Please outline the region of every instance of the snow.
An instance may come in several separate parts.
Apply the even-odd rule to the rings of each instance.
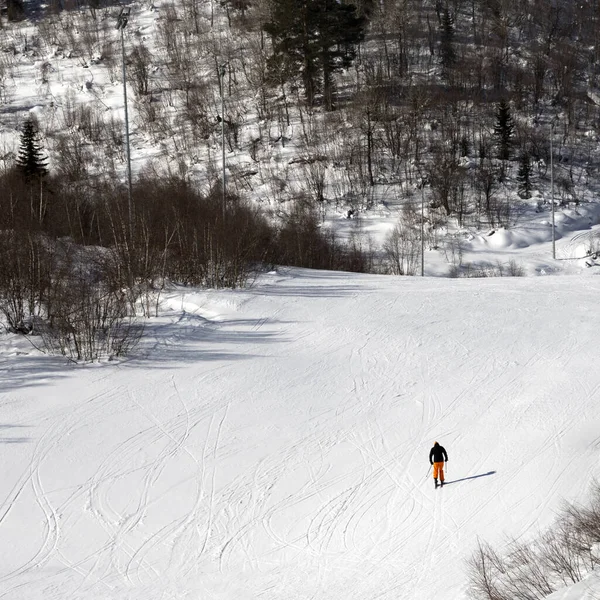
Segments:
[[[77,366],[38,353],[26,339],[0,332],[0,600],[87,599],[243,600],[248,599],[465,600],[467,560],[481,538],[501,549],[509,536],[527,539],[551,524],[564,500],[583,501],[597,468],[600,445],[600,373],[596,366],[600,260],[593,256],[599,239],[600,203],[555,207],[557,259],[552,259],[550,203],[547,188],[527,206],[521,203],[509,229],[447,231],[458,238],[464,263],[493,265],[515,260],[531,278],[447,279],[451,252],[427,247],[425,279],[281,269],[264,276],[249,290],[226,291],[175,289],[163,297],[161,316],[148,322],[143,343],[129,360]],[[124,114],[118,52],[114,74],[92,60],[86,65],[54,48],[47,85],[40,80],[41,63],[23,45],[29,30],[24,26],[18,58],[11,61],[0,138],[2,156],[18,148],[18,126],[28,110],[37,115],[49,135],[62,130],[70,99],[119,118]],[[379,246],[396,221],[404,191],[381,187],[372,209],[346,220],[347,206],[328,212],[325,223],[347,238],[355,232]],[[298,174],[288,166],[302,148],[293,121],[286,147],[274,142],[263,151],[253,197],[267,203],[280,200],[274,174],[294,188]],[[162,166],[177,157],[170,140],[154,141],[131,119],[134,174],[153,158]],[[438,439],[450,454],[447,488],[436,491],[427,475],[429,448]],[[554,600],[600,597],[600,580],[595,576],[550,597]],[[127,44],[154,27],[159,14],[141,7],[125,32]],[[228,167],[255,165],[247,152],[227,157]],[[250,112],[245,116],[247,140],[258,137],[258,125]],[[198,173],[206,171],[211,152],[204,152],[191,168]],[[220,130],[215,127],[212,152],[219,154]],[[103,171],[97,156],[92,170]]]
[[[577,584],[559,591],[549,596],[547,600],[594,600],[598,598],[598,593],[600,590],[600,575],[592,573]]]
[[[479,279],[408,278],[283,269],[262,276],[251,289],[232,291],[173,289],[163,299],[161,315],[148,322],[144,342],[128,360],[83,366],[39,354],[25,339],[4,333],[0,340],[0,599],[210,598],[219,600],[301,598],[453,600],[466,598],[466,562],[480,538],[501,549],[509,535],[527,539],[551,524],[564,500],[584,501],[597,467],[600,438],[600,371],[596,368],[599,280],[589,268],[574,276]],[[450,457],[447,487],[437,491],[427,474],[429,449],[436,439],[446,447]]]

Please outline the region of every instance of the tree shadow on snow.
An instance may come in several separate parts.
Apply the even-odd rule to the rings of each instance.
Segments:
[[[12,444],[32,442],[31,438],[25,437],[11,437],[0,435],[0,444]],[[21,429],[28,427],[23,425],[1,424],[0,422],[0,432],[4,435],[4,430],[17,429]]]
[[[485,473],[467,477],[456,480],[446,481],[444,482],[444,486],[449,485],[455,483],[476,479],[496,474],[496,471],[492,471]]]
[[[314,298],[344,297],[371,290],[373,288],[361,281],[355,279],[356,273],[351,273],[340,271],[324,271],[296,268],[277,268],[277,274],[282,276],[283,285],[274,285],[270,282],[260,283],[255,287],[251,287],[248,291],[262,296],[266,295],[283,297],[292,296]],[[295,281],[302,282],[297,285],[290,283]],[[305,279],[310,283],[304,283]]]
[[[157,368],[171,368],[174,363],[187,364],[200,361],[220,361],[247,360],[263,356],[256,350],[265,345],[288,342],[287,337],[280,332],[280,327],[287,322],[268,318],[256,319],[228,319],[211,321],[199,315],[185,313],[177,322],[165,323],[155,322],[151,320],[144,324],[144,332],[140,345],[120,364],[124,367],[133,368],[152,364]]]
[[[48,356],[41,353],[37,355],[13,357],[6,360],[0,360],[0,392],[29,387],[37,387],[42,388],[47,385],[49,381],[65,377],[74,366],[72,363],[68,363],[63,356]]]
[[[288,296],[312,298],[339,298],[354,295],[360,292],[364,292],[369,289],[365,287],[359,287],[351,285],[333,285],[323,286],[309,285],[293,286],[287,285],[285,286],[264,287],[257,290],[257,294],[262,296],[266,295],[284,297]]]
[[[268,318],[211,320],[191,313],[183,313],[178,321],[165,323],[154,319],[140,320],[142,331],[139,346],[134,347],[128,355],[116,359],[123,368],[152,367],[167,369],[178,363],[185,364],[201,361],[219,361],[248,360],[261,357],[260,348],[276,343],[283,343],[290,341],[282,330],[289,321]],[[0,355],[0,392],[28,387],[38,387],[42,389],[52,380],[67,377],[74,369],[85,368],[86,362],[74,363],[59,355],[39,354],[5,358]],[[100,362],[106,362],[108,357],[102,356]],[[0,437],[0,442],[9,442]]]

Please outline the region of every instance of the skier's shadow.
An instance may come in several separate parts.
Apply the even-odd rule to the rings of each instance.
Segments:
[[[456,480],[448,481],[444,482],[444,486],[464,481],[471,480],[475,479],[492,475],[496,473],[496,471],[491,471],[486,473],[468,477],[463,478]]]

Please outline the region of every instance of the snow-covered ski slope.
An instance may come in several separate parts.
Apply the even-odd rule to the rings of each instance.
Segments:
[[[83,367],[39,355],[22,339],[3,335],[0,341],[0,600],[188,600],[376,600],[453,600],[466,598],[466,562],[480,537],[501,549],[506,536],[531,536],[551,523],[563,500],[584,500],[592,477],[597,474],[600,449],[600,377],[598,345],[600,278],[588,272],[578,276],[455,280],[386,277],[291,270],[265,275],[250,291],[183,291],[166,295],[162,317],[151,321],[138,356],[128,361]],[[436,439],[447,448],[450,458],[447,488],[436,490],[427,474],[429,449]]]

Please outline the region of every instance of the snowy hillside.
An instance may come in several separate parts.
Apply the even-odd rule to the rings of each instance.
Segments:
[[[594,600],[597,598],[600,591],[600,578],[597,574],[593,574],[588,578],[573,586],[557,592],[549,597],[548,600]]]
[[[71,224],[107,202],[102,186],[123,194],[127,176],[124,128],[121,32],[126,56],[133,177],[179,177],[205,192],[221,187],[223,165],[228,193],[260,205],[279,226],[297,203],[310,205],[329,228],[379,252],[392,228],[401,221],[405,239],[420,231],[420,204],[423,200],[428,273],[445,275],[456,266],[458,239],[466,262],[475,250],[487,266],[520,259],[530,246],[551,239],[550,202],[556,200],[557,237],[578,230],[584,233],[576,252],[560,258],[590,256],[599,244],[589,229],[598,224],[597,194],[600,159],[597,93],[597,16],[591,3],[565,4],[564,10],[548,0],[530,4],[450,3],[445,8],[448,30],[443,34],[439,2],[390,3],[356,2],[371,11],[361,43],[351,44],[358,60],[333,74],[336,110],[327,111],[318,98],[312,106],[305,97],[301,69],[287,68],[276,77],[272,71],[276,43],[264,31],[278,3],[200,0],[133,2],[126,30],[115,29],[120,7],[101,2],[77,10],[71,5],[36,8],[35,2],[25,2],[25,20],[4,20],[0,32],[0,191],[12,190],[12,181],[1,181],[15,163],[23,121],[32,115],[36,119],[52,178],[50,208],[62,197],[68,206],[84,202],[83,215],[70,216],[68,233],[54,231],[46,222],[50,235],[87,240],[91,234]],[[499,96],[506,96],[512,115],[510,160],[499,159],[496,131]],[[566,264],[539,261],[532,273],[561,271]],[[450,43],[453,57],[451,73],[440,62]],[[526,190],[522,172],[525,158],[529,161]],[[490,230],[502,233],[487,240]],[[411,252],[421,249],[412,239]],[[406,205],[417,213],[403,214]],[[548,40],[541,52],[539,40]]]
[[[388,277],[298,270],[271,272],[248,291],[174,291],[165,296],[162,316],[149,322],[143,345],[131,360],[85,367],[67,366],[63,360],[39,355],[24,339],[4,334],[0,339],[0,597],[12,600],[84,599],[356,599],[456,600],[466,598],[466,561],[481,538],[501,549],[507,536],[531,536],[550,524],[563,500],[583,500],[598,464],[600,420],[600,375],[597,351],[599,277],[579,276],[456,280]],[[429,449],[436,439],[446,447],[450,457],[447,488],[436,490],[427,474]]]

